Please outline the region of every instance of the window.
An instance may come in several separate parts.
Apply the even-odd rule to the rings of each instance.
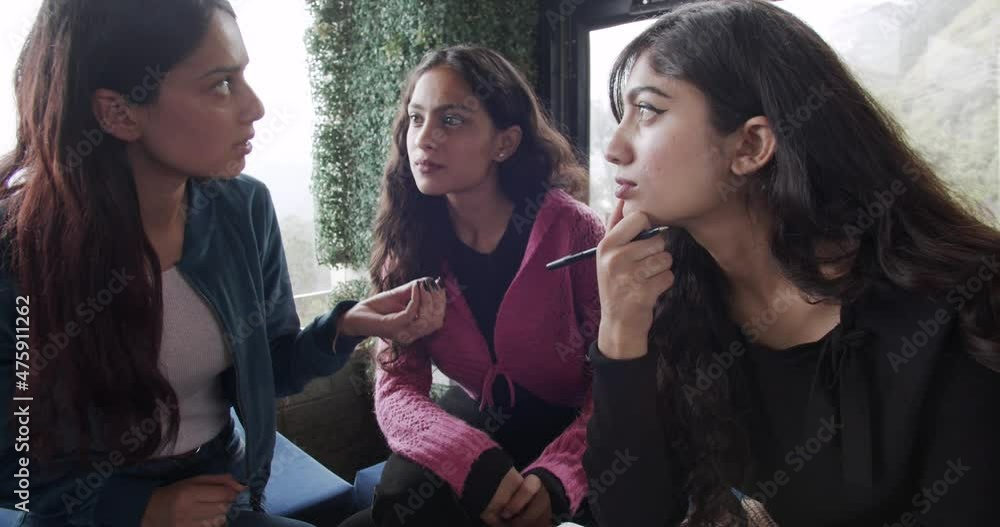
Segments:
[[[16,143],[16,132],[15,103],[13,89],[13,74],[17,59],[41,3],[41,0],[26,0],[15,3],[5,3],[0,9],[0,30],[4,36],[0,44],[0,123],[4,123],[0,128],[0,152],[5,154],[13,149]]]
[[[1000,126],[1000,83],[997,76],[1000,51],[996,35],[997,19],[996,0],[957,0],[946,2],[926,0],[845,0],[837,2],[817,2],[813,0],[785,0],[777,3],[812,26],[841,56],[861,82],[901,123],[913,145],[930,160],[943,178],[975,207],[995,218],[1000,212]],[[584,3],[572,17],[570,39],[582,53],[578,59],[581,89],[566,96],[590,101],[579,103],[586,121],[577,123],[562,117],[568,128],[588,149],[591,173],[590,206],[608,215],[614,203],[610,168],[602,156],[615,125],[608,103],[606,84],[611,63],[628,42],[653,22],[606,10],[596,15],[589,14]],[[572,102],[560,101],[556,90],[555,107],[576,108]]]
[[[328,292],[335,281],[349,278],[346,271],[333,271],[317,264],[314,248],[315,235],[313,217],[314,205],[310,189],[314,113],[303,38],[311,19],[304,3],[233,1],[251,60],[246,75],[266,107],[266,116],[257,123],[254,150],[247,160],[246,172],[263,181],[270,189],[278,216],[300,319],[304,325],[328,310]],[[0,129],[0,151],[9,152],[15,144],[15,113],[12,76],[17,57],[41,4],[41,0],[24,0],[0,6],[0,28],[7,37],[0,51],[0,122],[5,123]]]
[[[335,282],[349,277],[347,271],[335,271],[316,263],[314,217],[314,201],[309,187],[313,168],[312,155],[314,113],[304,36],[312,19],[304,3],[262,2],[244,0],[233,2],[250,59],[246,78],[265,105],[266,115],[255,126],[254,150],[248,158],[245,172],[264,182],[270,189],[278,217],[298,312],[303,325],[329,310],[329,291]]]
[[[1000,88],[998,66],[1000,55],[996,33],[998,20],[996,0],[953,0],[946,2],[926,0],[846,0],[830,3],[801,0],[784,0],[778,4],[811,25],[841,56],[861,82],[900,123],[914,146],[929,160],[943,178],[975,207],[995,221],[1000,209],[1000,127]]]
[[[613,166],[606,162],[604,158],[605,148],[609,143],[617,125],[612,114],[608,96],[608,82],[612,67],[618,55],[627,45],[633,39],[654,23],[656,19],[648,19],[595,30],[589,31],[589,58],[590,86],[588,146],[590,178],[590,206],[604,217],[609,216],[615,205],[613,177],[614,173]]]

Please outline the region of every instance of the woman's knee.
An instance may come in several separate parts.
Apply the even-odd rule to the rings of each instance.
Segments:
[[[411,461],[404,457],[394,454],[387,461],[379,483],[376,487],[376,497],[399,499],[420,498],[424,500],[428,500],[439,494],[447,494],[452,492],[451,487],[440,477],[431,470]]]
[[[444,517],[454,517],[463,515],[452,488],[441,478],[432,471],[405,458],[397,455],[392,455],[387,462],[380,483],[376,486],[372,514],[376,524],[380,527],[402,525],[441,525],[440,520]]]

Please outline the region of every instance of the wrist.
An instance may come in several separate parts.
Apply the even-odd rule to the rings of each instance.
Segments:
[[[341,314],[336,322],[337,334],[338,336],[351,337],[359,336],[357,325],[355,306],[353,306]]]
[[[602,322],[599,327],[598,340],[598,348],[605,357],[622,360],[638,358],[646,355],[648,351],[648,331],[640,331],[633,328],[624,327],[619,324]]]

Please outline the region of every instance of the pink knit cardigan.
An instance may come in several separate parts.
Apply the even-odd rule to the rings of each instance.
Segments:
[[[446,413],[429,398],[433,364],[486,407],[493,406],[489,388],[497,377],[514,382],[550,404],[582,407],[581,415],[564,430],[525,471],[538,467],[547,469],[563,483],[572,511],[577,511],[589,488],[581,461],[586,447],[586,425],[592,411],[589,368],[586,357],[588,343],[596,337],[600,312],[595,263],[592,259],[553,271],[545,270],[545,263],[597,245],[605,231],[597,214],[562,191],[554,189],[539,197],[540,205],[520,267],[500,305],[497,316],[494,341],[497,363],[492,364],[487,344],[453,276],[443,264],[442,276],[447,286],[448,303],[443,328],[406,348],[397,362],[377,372],[374,412],[392,450],[437,474],[461,496],[471,467],[483,452],[498,446],[487,434]]]

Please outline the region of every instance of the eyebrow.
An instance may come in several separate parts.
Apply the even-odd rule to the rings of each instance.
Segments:
[[[627,100],[632,101],[641,94],[645,92],[649,92],[664,98],[671,98],[671,96],[665,92],[660,89],[653,86],[644,85],[633,88],[627,93]]]
[[[472,113],[472,110],[463,106],[459,104],[453,103],[449,103],[433,108],[437,111],[458,110],[468,113]],[[410,103],[409,108],[422,111],[426,109],[423,106],[415,103]]]
[[[233,65],[216,67],[202,75],[199,79],[203,79],[214,75],[223,73],[230,74],[239,72],[245,68],[246,64],[242,65]]]

